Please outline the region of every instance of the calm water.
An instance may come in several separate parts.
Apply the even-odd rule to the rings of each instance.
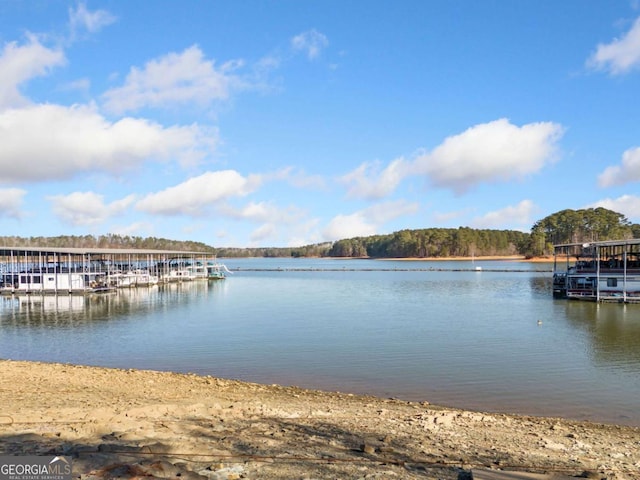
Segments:
[[[481,410],[570,417],[640,426],[640,305],[595,304],[552,299],[550,265],[481,261],[482,272],[459,270],[474,267],[470,262],[414,262],[357,260],[229,259],[224,262],[236,272],[224,282],[196,282],[145,289],[125,290],[102,296],[0,297],[0,358],[66,362],[126,368],[144,368],[206,374],[270,384],[274,383],[378,395]]]

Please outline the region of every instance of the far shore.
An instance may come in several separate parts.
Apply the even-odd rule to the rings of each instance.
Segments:
[[[302,260],[310,258],[324,260],[368,260],[391,261],[423,261],[427,262],[442,261],[500,261],[534,263],[554,263],[554,256],[527,257],[522,255],[492,255],[490,256],[458,256],[436,257],[375,257],[363,256],[359,257],[325,256],[296,257]],[[268,258],[266,257],[218,257],[222,260],[233,260],[239,258],[243,259],[250,258],[255,259]],[[285,258],[291,258],[289,257],[267,257],[272,259]]]
[[[512,255],[508,256],[502,255],[494,255],[492,256],[458,256],[436,257],[319,257],[325,259],[348,260],[356,260],[360,259],[365,260],[394,261],[423,261],[427,262],[444,261],[478,261],[476,262],[489,261],[522,262],[529,263],[554,263],[554,256],[528,257],[520,255]]]

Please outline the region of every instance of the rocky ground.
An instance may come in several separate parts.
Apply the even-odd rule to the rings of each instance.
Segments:
[[[543,418],[464,411],[421,403],[306,390],[293,387],[269,386],[192,375],[2,360],[0,364],[0,454],[63,454],[72,457],[75,478],[87,479],[134,478],[229,479],[471,479],[473,469],[516,470],[587,478],[640,479],[640,428]]]

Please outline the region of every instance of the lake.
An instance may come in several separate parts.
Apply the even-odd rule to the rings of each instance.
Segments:
[[[306,259],[223,259],[234,273],[222,282],[197,281],[146,288],[120,290],[115,294],[80,296],[0,296],[0,357],[5,358],[196,373],[268,384],[273,383],[421,401],[476,410],[564,417],[640,426],[640,305],[600,304],[554,299],[551,294],[551,265],[492,261],[444,262]]]

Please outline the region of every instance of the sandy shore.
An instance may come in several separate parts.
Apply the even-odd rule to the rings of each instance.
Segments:
[[[0,454],[63,454],[73,457],[74,477],[83,479],[106,478],[257,479],[469,479],[482,469],[500,469],[579,476],[583,478],[640,479],[640,429],[557,419],[471,412],[419,403],[248,383],[201,376],[148,371],[109,369],[70,365],[0,360]]]

